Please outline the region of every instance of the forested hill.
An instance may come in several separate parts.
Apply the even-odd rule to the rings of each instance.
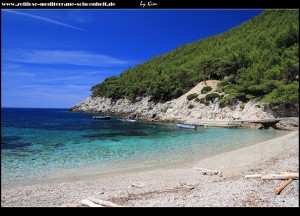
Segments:
[[[217,79],[222,80],[216,89],[220,92],[225,92],[227,96],[222,99],[222,103],[226,105],[237,100],[245,102],[254,98],[273,104],[299,104],[299,84],[299,10],[266,10],[258,16],[224,33],[203,39],[177,48],[169,53],[153,58],[146,62],[138,65],[121,73],[119,77],[113,76],[92,87],[92,97],[99,96],[116,99],[123,98],[133,99],[139,96],[148,96],[157,101],[167,101],[182,95],[201,81],[208,79]]]

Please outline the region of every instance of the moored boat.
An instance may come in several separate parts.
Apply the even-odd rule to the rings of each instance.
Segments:
[[[135,119],[119,119],[120,121],[127,122],[137,122],[137,120]]]
[[[196,125],[188,124],[177,124],[176,123],[177,127],[182,128],[193,129],[197,129],[197,126]]]
[[[93,119],[100,120],[108,120],[112,117],[110,116],[93,116]]]

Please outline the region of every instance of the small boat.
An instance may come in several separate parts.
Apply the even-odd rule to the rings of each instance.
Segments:
[[[94,121],[95,119],[98,120],[108,120],[112,117],[110,116],[93,116]]]
[[[196,125],[188,124],[177,124],[176,123],[177,127],[182,128],[193,129],[197,129],[197,126]]]
[[[119,119],[120,121],[127,122],[137,122],[137,120],[135,119]]]

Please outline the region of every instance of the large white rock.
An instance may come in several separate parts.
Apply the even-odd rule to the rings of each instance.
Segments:
[[[187,100],[187,95],[194,93],[199,94],[198,98],[202,98],[206,96],[201,93],[201,89],[207,85],[213,87],[213,92],[218,82],[219,81],[212,80],[205,83],[202,82],[185,94],[178,98],[164,103],[159,102],[157,103],[150,101],[150,97],[138,98],[137,97],[136,102],[132,102],[127,99],[120,99],[115,101],[109,98],[98,97],[94,98],[89,97],[71,108],[72,111],[87,112],[111,112],[119,114],[129,114],[134,115],[141,119],[152,119],[165,121],[180,120],[185,120],[189,119],[196,120],[230,120],[234,119],[249,120],[254,120],[275,118],[274,114],[270,109],[265,109],[263,104],[254,100],[252,100],[245,104],[239,103],[233,106],[221,108],[216,100],[207,106],[194,100],[190,101]],[[193,104],[193,108],[188,106]]]

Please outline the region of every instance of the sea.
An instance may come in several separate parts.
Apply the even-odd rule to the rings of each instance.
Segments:
[[[1,184],[11,184],[34,183],[68,178],[74,180],[94,175],[102,175],[148,169],[156,169],[160,167],[169,167],[198,160],[224,152],[229,151],[285,135],[289,132],[272,129],[246,129],[198,127],[198,130],[177,128],[176,124],[166,123],[156,123],[143,121],[131,122],[124,122],[119,120],[119,116],[112,115],[111,120],[93,120],[93,114],[71,112],[66,109],[16,108],[1,108]]]

